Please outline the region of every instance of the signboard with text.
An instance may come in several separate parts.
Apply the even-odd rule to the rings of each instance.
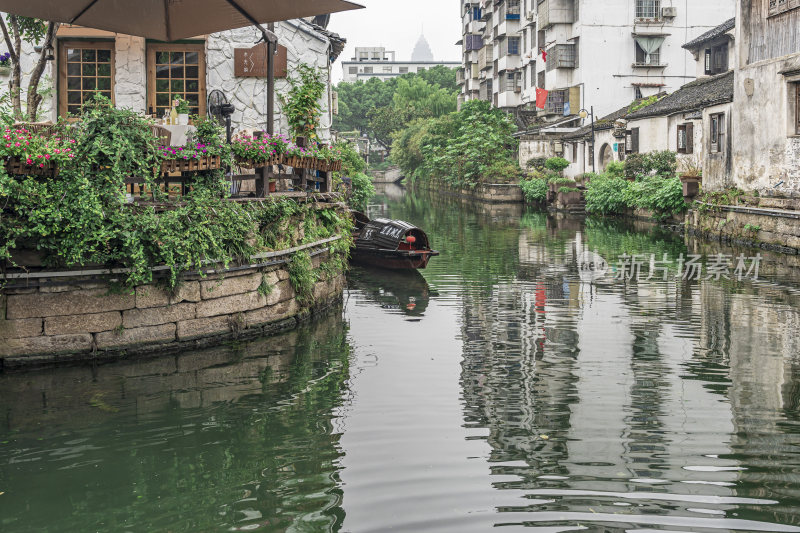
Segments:
[[[267,78],[267,45],[263,43],[251,48],[238,48],[234,50],[234,73],[235,77],[252,77]],[[287,50],[285,46],[278,45],[276,54],[274,60],[276,78],[285,78],[287,75]]]

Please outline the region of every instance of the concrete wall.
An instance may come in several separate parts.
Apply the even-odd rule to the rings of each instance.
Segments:
[[[520,204],[524,202],[524,199],[521,187],[517,184],[484,184],[476,186],[474,189],[466,188],[456,188],[443,183],[437,183],[417,180],[412,187],[417,189],[433,191],[446,195],[472,199],[491,204]]]
[[[167,292],[154,285],[137,286],[132,292],[114,293],[107,282],[86,281],[68,285],[0,289],[0,359],[3,367],[69,362],[90,358],[112,358],[123,352],[134,354],[189,347],[198,344],[213,344],[213,339],[224,339],[241,335],[256,336],[270,330],[270,326],[293,327],[292,321],[308,312],[311,306],[322,306],[338,298],[343,290],[344,278],[341,274],[322,278],[314,287],[312,304],[301,303],[290,283],[286,266],[258,268],[224,273],[224,277],[186,278],[174,292]],[[262,283],[271,288],[268,295],[258,291]],[[315,256],[314,267],[320,266],[325,256]]]

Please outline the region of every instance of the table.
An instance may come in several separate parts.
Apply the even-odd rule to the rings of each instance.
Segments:
[[[161,125],[161,127],[171,132],[171,140],[170,142],[171,146],[185,146],[187,142],[190,133],[196,132],[196,127],[191,125]]]

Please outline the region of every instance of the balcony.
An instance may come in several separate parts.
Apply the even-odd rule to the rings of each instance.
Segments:
[[[487,45],[482,48],[478,53],[478,67],[480,71],[486,70],[493,67],[493,45]]]
[[[465,42],[464,40],[465,51],[469,52],[470,51],[479,50],[483,48],[483,37],[480,35],[473,34],[465,35]]]
[[[463,68],[456,70],[456,80],[458,85],[463,85],[465,82],[465,77],[464,70]]]
[[[578,54],[577,45],[573,44],[560,44],[552,47],[547,51],[548,55],[546,66],[546,71],[551,71],[555,69],[573,69],[578,67]]]
[[[575,3],[579,0],[545,0],[538,5],[538,12],[539,28],[546,28],[555,24],[571,24],[576,22],[576,14]]]

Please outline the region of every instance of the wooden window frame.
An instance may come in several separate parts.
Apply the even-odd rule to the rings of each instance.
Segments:
[[[693,124],[690,122],[678,125],[677,132],[677,153],[686,154],[693,154]],[[684,136],[684,146],[681,148],[681,132]]]
[[[156,109],[156,52],[163,51],[198,52],[198,93],[200,97],[198,100],[199,115],[204,117],[207,113],[207,98],[208,98],[206,81],[207,73],[205,43],[168,43],[148,42],[146,46],[147,70],[146,74],[147,80],[147,110]]]
[[[709,150],[712,153],[724,153],[725,147],[726,122],[724,113],[717,113],[710,115]],[[715,120],[716,122],[716,132],[715,129]]]
[[[794,108],[795,120],[795,135],[800,136],[800,81],[794,83],[795,95],[795,104]]]
[[[768,17],[773,17],[800,7],[800,0],[769,0],[768,5]]]
[[[626,153],[639,153],[639,135],[640,129],[637,127],[626,131],[625,145],[626,147]]]
[[[58,41],[58,63],[57,67],[58,85],[58,96],[57,111],[59,117],[68,117],[67,62],[67,48],[91,48],[97,50],[110,50],[111,54],[111,97],[112,105],[115,105],[115,93],[116,63],[115,52],[116,44],[114,40],[82,40],[67,39]]]

